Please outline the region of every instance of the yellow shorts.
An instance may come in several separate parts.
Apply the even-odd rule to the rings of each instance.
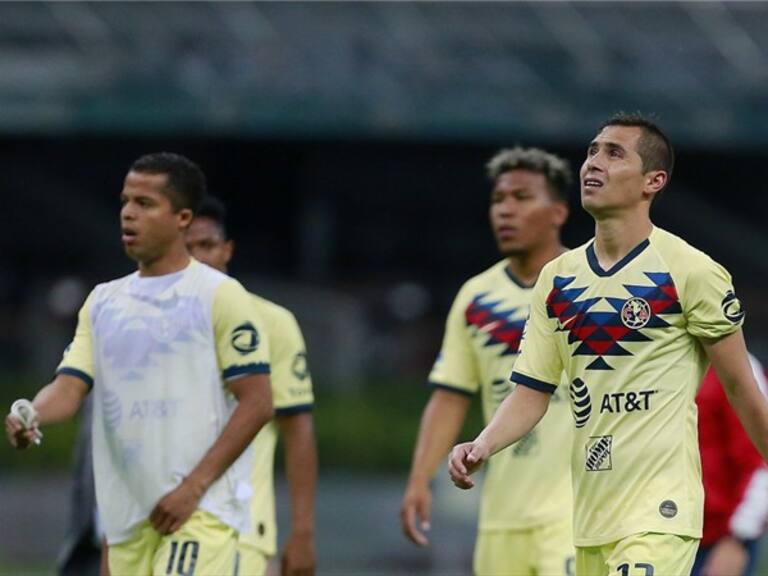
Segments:
[[[699,544],[699,539],[670,534],[652,533],[639,533],[607,545],[592,547],[576,547],[576,576],[690,576]]]
[[[130,539],[115,545],[110,545],[108,551],[110,576],[230,576],[234,569],[237,538],[237,532],[208,512],[197,510],[179,530],[173,534],[164,536],[157,532],[148,521],[141,524]]]
[[[266,555],[257,547],[249,543],[245,542],[241,539],[237,544],[236,560],[234,576],[263,576],[266,574],[269,561],[270,558]]]
[[[501,530],[479,531],[474,556],[474,571],[477,576],[574,576],[574,553],[571,518],[523,530]]]

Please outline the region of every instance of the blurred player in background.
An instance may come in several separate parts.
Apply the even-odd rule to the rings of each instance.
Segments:
[[[714,370],[709,368],[696,399],[699,415],[699,440],[705,497],[703,535],[692,574],[696,576],[750,576],[754,571],[759,550],[759,539],[765,529],[768,518],[768,467],[752,444],[737,417]],[[764,395],[768,392],[768,385],[763,368],[757,360],[750,355],[754,375]]]
[[[317,476],[317,459],[312,412],[313,398],[311,379],[307,366],[306,349],[302,333],[294,316],[289,310],[251,293],[252,303],[264,322],[269,343],[272,391],[276,417],[260,431],[253,443],[255,455],[252,477],[254,493],[251,508],[255,532],[240,538],[237,576],[259,576],[265,573],[269,559],[276,554],[277,534],[273,480],[274,455],[278,430],[284,441],[286,475],[288,480],[291,504],[291,530],[283,550],[281,572],[285,576],[313,575],[315,568],[314,530],[314,500]],[[196,259],[225,273],[234,251],[234,242],[226,235],[226,207],[216,198],[209,196],[203,202],[187,233],[186,239],[188,250]]]
[[[272,417],[269,354],[260,319],[247,292],[235,280],[189,258],[184,235],[205,192],[205,177],[195,164],[176,154],[160,153],[142,157],[133,164],[124,181],[120,219],[125,252],[139,264],[137,273],[95,287],[81,310],[74,340],[66,352],[52,383],[43,388],[34,399],[32,424],[26,428],[16,414],[6,417],[6,433],[11,444],[22,449],[39,437],[38,427],[65,420],[74,416],[92,387],[94,393],[93,458],[97,500],[109,548],[109,568],[112,576],[166,574],[222,575],[232,572],[239,532],[249,530],[251,443],[258,430]]]
[[[501,151],[487,164],[488,175],[492,183],[490,221],[503,260],[467,281],[458,293],[448,317],[442,349],[429,377],[433,391],[423,414],[407,488],[400,508],[403,533],[417,544],[425,547],[431,518],[431,479],[458,437],[473,396],[479,391],[486,423],[512,388],[508,379],[516,360],[523,326],[528,315],[532,288],[544,264],[564,252],[559,233],[568,216],[568,189],[573,177],[566,161],[540,149],[519,147]],[[572,424],[566,395],[555,394],[550,412],[539,427],[514,447],[502,451],[491,459],[482,497],[473,571],[479,575],[514,575],[561,576],[573,573],[572,500],[569,465]]]
[[[451,477],[459,488],[472,488],[471,473],[494,453],[524,437],[544,415],[566,369],[576,429],[572,457],[575,515],[576,573],[580,576],[666,576],[690,574],[702,532],[703,494],[697,441],[695,396],[709,359],[720,377],[732,406],[763,457],[768,456],[768,407],[754,380],[741,329],[744,315],[727,270],[674,235],[653,226],[650,217],[650,204],[668,183],[675,159],[668,139],[656,125],[642,116],[619,114],[603,125],[589,146],[580,174],[582,206],[596,219],[595,239],[545,265],[536,285],[521,350],[511,378],[518,385],[497,411],[492,421],[474,441],[454,447],[449,464]]]

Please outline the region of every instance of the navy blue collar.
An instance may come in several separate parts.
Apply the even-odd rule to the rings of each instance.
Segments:
[[[509,279],[517,286],[523,289],[530,289],[535,285],[535,281],[532,285],[526,285],[515,276],[510,270],[508,265],[504,265],[504,270]]]
[[[651,244],[648,238],[647,238],[636,246],[619,261],[608,270],[603,270],[598,261],[594,247],[594,241],[587,247],[586,252],[589,265],[592,270],[597,276],[604,277],[611,276],[623,268],[636,257],[646,248]]]

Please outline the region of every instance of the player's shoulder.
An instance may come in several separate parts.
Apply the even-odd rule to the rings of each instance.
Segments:
[[[685,275],[702,272],[713,267],[722,267],[713,258],[703,251],[693,246],[680,237],[664,229],[654,227],[650,239],[651,245],[670,267],[670,271],[678,275]]]
[[[464,282],[459,292],[460,294],[466,292],[474,292],[485,289],[490,286],[497,284],[507,275],[506,269],[508,263],[506,259],[502,259],[484,270],[472,276]]]
[[[112,280],[96,284],[90,294],[89,299],[90,302],[106,299],[123,290],[130,284],[133,279],[138,277],[138,271],[134,271],[134,272]]]
[[[268,318],[278,322],[296,322],[295,316],[288,308],[253,292],[249,292],[249,295],[254,305],[264,318]]]
[[[566,275],[573,274],[579,267],[587,264],[587,258],[586,254],[587,248],[592,244],[593,239],[590,240],[577,247],[565,251],[545,264],[540,273],[539,278],[544,278],[559,275]]]

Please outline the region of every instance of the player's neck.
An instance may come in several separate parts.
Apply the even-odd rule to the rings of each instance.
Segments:
[[[146,277],[160,276],[174,273],[183,270],[190,264],[191,258],[183,244],[178,246],[174,246],[163,255],[151,261],[139,262],[139,276]]]
[[[512,255],[507,258],[507,267],[519,282],[527,286],[532,286],[536,281],[542,268],[547,263],[566,251],[566,250],[559,241],[542,247],[523,254]]]
[[[634,248],[650,236],[654,226],[646,213],[643,217],[636,215],[631,218],[614,218],[596,219],[594,247],[598,262],[603,269],[609,269],[618,262]]]

